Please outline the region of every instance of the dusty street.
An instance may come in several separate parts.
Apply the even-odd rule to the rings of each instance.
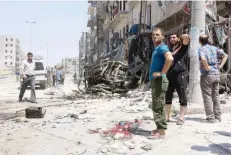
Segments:
[[[202,123],[201,120],[205,116],[202,114],[186,115],[186,123],[182,126],[178,126],[174,123],[169,123],[167,135],[166,139],[162,140],[148,140],[148,131],[155,129],[152,113],[148,107],[150,100],[150,92],[131,91],[124,97],[120,97],[113,95],[101,97],[93,95],[84,95],[80,98],[72,100],[68,97],[73,90],[77,90],[77,86],[72,81],[69,76],[62,89],[63,93],[59,93],[52,95],[49,93],[50,89],[44,90],[37,89],[38,104],[33,104],[28,102],[18,103],[19,84],[14,77],[0,78],[0,90],[1,116],[0,125],[0,155],[77,155],[84,154],[88,155],[105,154],[111,155],[116,154],[138,155],[142,154],[151,155],[157,154],[164,155],[172,154],[185,155],[205,155],[209,154],[224,155],[231,154],[231,113],[223,113],[223,122],[214,124]],[[140,127],[143,131],[125,139],[123,134],[109,135],[103,132],[113,127],[121,121],[133,121],[137,119],[141,121]],[[24,115],[24,109],[29,106],[41,106],[47,111],[43,119],[26,119]],[[26,90],[25,97],[29,98],[30,90]],[[65,98],[62,96],[65,94]]]

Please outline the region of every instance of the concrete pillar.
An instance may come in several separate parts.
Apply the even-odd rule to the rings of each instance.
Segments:
[[[200,47],[199,41],[199,37],[201,34],[205,34],[205,1],[192,1],[191,18],[191,29],[190,33],[191,39],[189,57],[190,55],[190,67],[189,86],[189,102],[192,103],[203,103],[201,91],[200,86],[200,75],[199,64],[198,50]]]

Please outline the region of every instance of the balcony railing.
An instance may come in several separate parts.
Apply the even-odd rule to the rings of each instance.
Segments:
[[[92,27],[96,25],[96,16],[90,16],[88,19],[87,27]]]

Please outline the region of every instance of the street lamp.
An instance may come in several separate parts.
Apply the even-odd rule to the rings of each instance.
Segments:
[[[48,45],[46,43],[46,49],[47,61],[47,68],[48,66]]]
[[[32,24],[35,24],[37,22],[35,21],[27,21],[25,22],[30,24],[30,52],[33,52],[31,51],[32,37]]]

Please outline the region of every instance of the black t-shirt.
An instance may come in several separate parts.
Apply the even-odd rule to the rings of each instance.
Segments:
[[[178,52],[174,55],[173,56],[174,59],[172,64],[168,72],[171,73],[169,72],[179,73],[184,72],[188,72],[188,66],[189,62],[188,55],[188,49],[189,45],[182,45]],[[169,51],[173,52],[172,50]]]

